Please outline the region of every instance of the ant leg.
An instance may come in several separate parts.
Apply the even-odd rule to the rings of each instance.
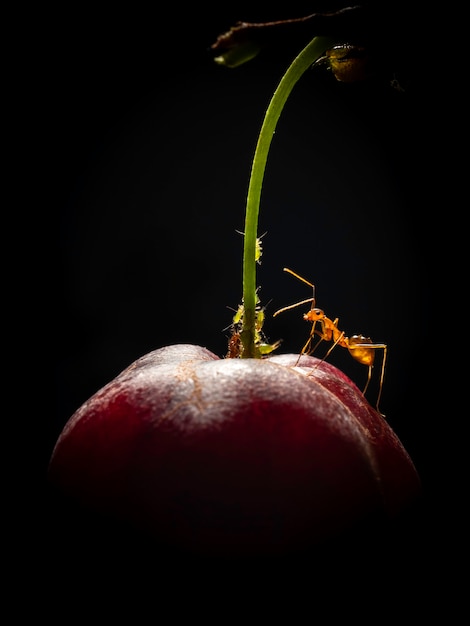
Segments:
[[[313,354],[318,347],[323,340],[324,342],[324,337],[319,334],[321,333],[316,332],[315,335],[316,333],[319,337],[318,341],[317,342],[314,347],[310,350],[308,354]]]
[[[344,336],[344,332],[342,332],[334,342],[321,360],[317,365],[316,367],[318,367],[321,363],[322,362],[326,360],[338,343],[342,340]],[[321,338],[317,345],[324,339],[322,338]]]
[[[381,413],[380,409],[379,408],[379,404],[381,397],[384,379],[385,373],[385,366],[387,354],[387,347],[384,343],[383,347],[383,351],[384,349],[383,355],[381,373],[380,381],[379,386],[379,390],[376,405],[376,409],[378,413],[384,417],[385,417],[385,415]]]
[[[383,354],[381,372],[379,384],[379,389],[377,398],[376,403],[376,409],[379,414],[384,417],[386,416],[380,412],[379,405],[380,401],[384,382],[385,372],[385,368],[387,353],[387,344],[369,344],[368,347],[375,350],[379,349],[383,349]],[[371,380],[373,368],[373,364],[368,365],[368,376],[366,384],[363,391],[363,395],[365,395]]]
[[[364,395],[365,395],[368,388],[369,384],[371,380],[373,367],[371,364],[368,368],[368,375],[366,383],[364,388],[362,392],[363,394]]]
[[[311,348],[311,344],[313,337],[315,333],[315,321],[312,326],[312,329],[310,333],[306,343],[304,345],[300,353],[296,362],[296,366],[299,364],[300,360],[303,355],[310,355],[313,351]]]

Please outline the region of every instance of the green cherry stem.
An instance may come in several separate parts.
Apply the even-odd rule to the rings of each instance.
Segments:
[[[243,299],[244,311],[241,338],[243,348],[242,353],[243,358],[261,358],[255,342],[256,306],[257,301],[256,292],[256,250],[259,210],[261,191],[268,154],[274,132],[281,113],[288,98],[294,86],[309,67],[328,49],[334,46],[337,41],[326,37],[315,37],[300,53],[288,68],[274,93],[266,112],[257,143],[253,160],[247,198],[244,234],[243,276]]]

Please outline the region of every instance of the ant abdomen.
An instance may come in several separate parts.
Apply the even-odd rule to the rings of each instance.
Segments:
[[[348,350],[353,358],[360,363],[368,366],[372,366],[374,362],[375,350],[376,349],[363,344],[372,344],[372,339],[359,335],[353,335],[348,340]]]

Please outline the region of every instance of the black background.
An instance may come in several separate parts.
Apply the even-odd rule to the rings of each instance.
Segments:
[[[339,3],[293,3],[277,9],[261,9],[250,3],[211,8],[187,7],[67,10],[41,43],[47,59],[39,76],[50,160],[48,169],[52,204],[52,306],[55,406],[49,404],[37,450],[40,492],[53,445],[69,417],[85,400],[139,356],[172,342],[201,344],[222,357],[227,350],[228,325],[241,297],[242,252],[244,213],[251,161],[266,107],[292,56],[290,50],[263,54],[244,66],[230,70],[214,63],[209,45],[238,20],[257,22],[301,16]],[[287,265],[316,284],[317,304],[350,335],[361,333],[390,346],[381,409],[414,461],[424,485],[424,502],[407,537],[410,561],[402,563],[407,583],[388,588],[389,596],[413,598],[419,611],[422,598],[414,586],[420,579],[428,585],[443,575],[441,560],[448,552],[440,521],[443,508],[453,515],[442,467],[442,453],[436,463],[437,421],[435,414],[439,384],[432,363],[438,293],[434,263],[434,231],[426,218],[431,203],[438,201],[438,173],[432,154],[442,132],[430,104],[430,69],[418,53],[426,29],[423,14],[407,5],[383,3],[377,13],[386,25],[384,41],[398,47],[400,91],[391,87],[387,79],[351,85],[336,82],[329,73],[309,71],[296,87],[280,119],[269,156],[261,201],[260,222],[264,253],[257,275],[262,303],[267,306],[266,334],[271,341],[282,338],[282,352],[298,352],[309,334],[300,308],[272,320],[269,315],[279,307],[311,296],[307,287],[281,271]],[[338,347],[330,358],[362,386],[366,371]],[[38,569],[56,549],[48,534]],[[56,572],[47,597],[53,602],[61,574]],[[46,498],[38,517],[47,524],[50,513]]]
[[[55,93],[49,104],[57,137],[55,176],[59,193],[57,277],[61,325],[57,359],[58,417],[50,426],[52,440],[78,405],[136,358],[162,345],[187,342],[203,345],[221,356],[225,355],[231,317],[241,298],[242,236],[246,196],[253,153],[266,107],[291,57],[278,51],[231,70],[214,64],[209,46],[240,17],[247,21],[266,21],[263,11],[231,14],[191,10],[175,15],[169,10],[149,25],[146,15],[99,15],[99,21],[77,16],[55,53]],[[315,283],[317,303],[331,319],[338,317],[347,335],[363,334],[390,346],[382,411],[412,448],[419,414],[411,421],[403,409],[416,395],[419,354],[429,335],[428,233],[420,225],[428,174],[427,120],[422,115],[422,77],[410,63],[403,94],[384,83],[349,85],[338,83],[329,75],[313,73],[298,85],[280,119],[269,156],[261,202],[259,233],[263,235],[264,253],[258,275],[262,303],[267,307],[265,329],[270,340],[283,339],[283,351],[299,352],[310,329],[301,318],[302,308],[272,320],[270,314],[280,307],[311,296],[310,289],[281,271],[286,265]],[[362,385],[367,372],[339,349],[333,357]],[[271,14],[268,19],[292,15],[292,10]]]

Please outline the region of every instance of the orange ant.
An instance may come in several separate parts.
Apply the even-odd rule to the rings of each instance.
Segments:
[[[383,355],[379,391],[376,404],[376,408],[380,415],[379,404],[384,380],[387,351],[387,345],[383,343],[372,343],[371,339],[360,335],[355,335],[349,338],[338,327],[339,318],[332,320],[326,316],[323,310],[315,307],[315,289],[314,285],[293,271],[287,268],[282,269],[311,287],[313,291],[312,297],[277,310],[273,315],[274,317],[283,312],[304,304],[311,302],[311,309],[302,316],[307,321],[312,322],[312,328],[309,336],[299,356],[312,354],[321,341],[333,341],[333,345],[328,350],[322,361],[326,359],[336,345],[346,348],[354,359],[360,363],[368,366],[368,377],[363,391],[365,395],[371,379],[376,349],[383,349]],[[315,334],[320,338],[316,345],[312,349],[312,341]],[[318,322],[320,330],[315,327]]]

